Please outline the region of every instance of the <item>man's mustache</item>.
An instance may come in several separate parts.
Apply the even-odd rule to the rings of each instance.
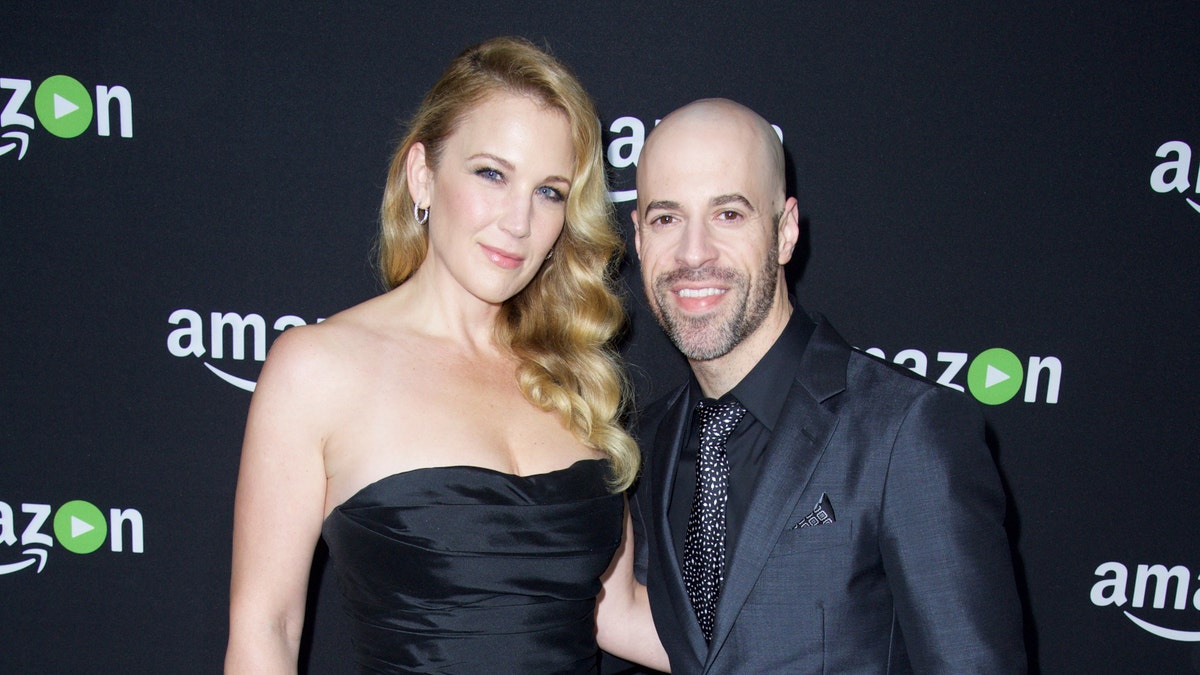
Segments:
[[[743,276],[734,269],[711,266],[697,268],[680,268],[661,274],[656,278],[655,285],[660,287],[682,282],[700,282],[709,281],[738,282]]]

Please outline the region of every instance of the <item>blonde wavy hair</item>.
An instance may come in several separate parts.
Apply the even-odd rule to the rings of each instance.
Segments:
[[[541,409],[558,413],[566,427],[587,446],[605,453],[610,461],[612,490],[626,489],[637,475],[639,456],[636,445],[622,425],[630,390],[611,342],[626,320],[622,306],[614,291],[616,260],[624,247],[614,228],[602,159],[602,141],[597,112],[581,84],[563,64],[522,38],[499,37],[469,48],[455,58],[424,99],[391,162],[382,205],[378,263],[384,285],[389,291],[407,280],[423,262],[429,245],[425,225],[417,222],[405,172],[407,155],[415,143],[424,144],[428,164],[436,171],[445,143],[471,108],[498,91],[526,96],[563,113],[570,123],[575,159],[574,178],[567,199],[564,227],[550,258],[521,292],[503,304],[496,327],[496,339],[518,358],[518,384],[526,398]]]

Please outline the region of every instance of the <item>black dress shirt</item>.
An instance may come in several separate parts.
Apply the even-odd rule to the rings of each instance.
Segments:
[[[730,466],[726,520],[726,550],[731,551],[747,512],[763,456],[794,380],[801,356],[816,325],[793,300],[793,312],[780,336],[758,363],[732,390],[724,395],[721,400],[736,399],[748,411],[727,441],[726,450]],[[693,418],[687,443],[682,449],[668,511],[668,518],[679,561],[682,566],[684,541],[696,483],[695,467],[699,444],[699,428],[693,408]],[[704,397],[693,374],[690,384],[690,400],[699,402]]]

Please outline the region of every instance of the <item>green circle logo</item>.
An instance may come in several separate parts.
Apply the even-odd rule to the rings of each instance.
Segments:
[[[35,96],[35,110],[38,118],[47,131],[61,138],[74,138],[83,133],[90,125],[93,115],[93,105],[87,89],[74,78],[64,75],[56,75],[47,79],[39,86]]]
[[[107,524],[102,513],[97,507],[86,501],[76,500],[65,503],[59,508],[54,518],[54,530],[56,537],[62,546],[73,553],[82,554],[92,553],[104,543],[107,535]]]
[[[1021,361],[1012,352],[1002,348],[992,348],[981,353],[972,362],[968,371],[967,378],[969,389],[976,399],[987,405],[997,405],[1007,402],[1019,392],[1023,379],[1023,369]]]

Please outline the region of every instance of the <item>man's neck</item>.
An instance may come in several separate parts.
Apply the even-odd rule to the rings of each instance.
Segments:
[[[781,335],[789,320],[793,309],[786,294],[779,290],[773,307],[758,328],[726,354],[715,359],[700,361],[688,360],[704,395],[710,398],[719,398],[731,390],[753,369]]]

